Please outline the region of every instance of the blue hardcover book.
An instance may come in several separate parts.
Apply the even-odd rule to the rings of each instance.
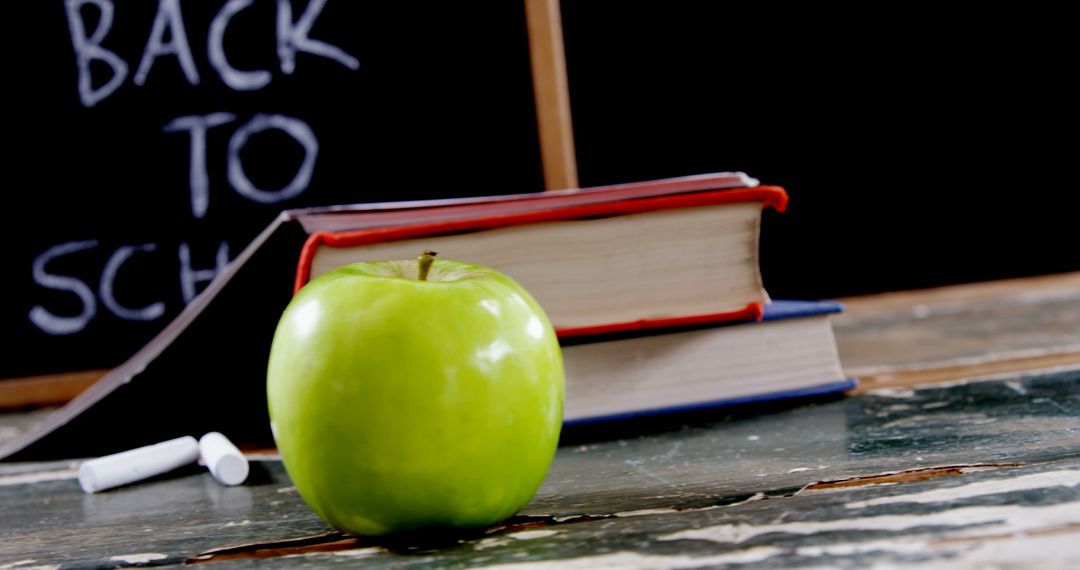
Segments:
[[[775,301],[765,305],[761,320],[736,322],[724,321],[709,325],[670,329],[647,335],[608,336],[594,341],[565,346],[563,350],[566,367],[567,389],[564,417],[567,427],[707,409],[744,408],[757,404],[768,404],[837,395],[855,387],[856,381],[843,375],[829,316],[844,310],[840,303],[825,301]]]

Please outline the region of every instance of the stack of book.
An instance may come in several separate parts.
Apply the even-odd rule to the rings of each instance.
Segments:
[[[763,186],[741,173],[723,173],[480,202],[449,202],[424,207],[297,212],[296,217],[309,234],[300,259],[295,287],[347,262],[411,258],[426,249],[440,251],[440,256],[494,267],[514,278],[533,294],[548,313],[564,347],[567,384],[565,419],[569,426],[704,408],[713,408],[837,393],[850,389],[855,383],[843,376],[828,315],[843,310],[839,303],[771,301],[761,280],[758,246],[763,208],[784,211],[788,198],[783,188]]]
[[[521,283],[537,298],[555,325],[564,349],[567,384],[565,416],[567,426],[610,426],[642,416],[671,417],[673,412],[727,407],[842,393],[854,385],[842,372],[828,315],[842,310],[836,303],[771,301],[760,279],[758,245],[763,209],[785,210],[788,196],[782,188],[763,186],[742,173],[720,173],[575,190],[478,198],[351,205],[285,211],[250,244],[149,344],[39,425],[0,446],[0,459],[34,460],[106,454],[191,433],[221,431],[250,446],[272,445],[265,405],[265,370],[272,331],[293,290],[337,266],[356,261],[415,258],[421,250],[438,250],[440,257],[495,267]]]

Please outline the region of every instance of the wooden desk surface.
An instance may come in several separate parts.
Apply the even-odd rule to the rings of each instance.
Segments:
[[[275,458],[257,459],[247,485],[227,489],[196,468],[107,493],[85,495],[74,481],[76,462],[0,465],[0,568],[100,568],[209,562],[219,566],[322,567],[347,565],[529,568],[864,567],[956,567],[1080,568],[1080,367],[1065,362],[1055,370],[1003,375],[997,379],[910,386],[885,381],[846,399],[750,417],[730,418],[677,430],[560,448],[546,485],[523,513],[502,526],[468,534],[358,540],[335,533],[306,507]],[[983,309],[955,309],[958,319],[929,319],[944,304],[900,302],[889,318],[856,307],[836,326],[845,363],[894,377],[932,361],[956,365],[955,353],[941,354],[942,330],[968,330],[958,336],[1008,343],[1004,338],[1040,324],[1030,316],[1013,319],[1012,302],[978,301]],[[1044,300],[1054,313],[1076,314],[1080,289],[1069,285]],[[1080,340],[1080,327],[1046,316],[1048,335]],[[921,328],[929,346],[879,340]],[[985,358],[1025,369],[1023,358]],[[928,359],[914,354],[918,349],[934,353]],[[866,352],[850,351],[865,340]]]

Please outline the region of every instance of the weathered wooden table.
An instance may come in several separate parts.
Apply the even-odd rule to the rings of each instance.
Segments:
[[[1057,362],[1057,370],[1002,374],[999,379],[957,380],[935,385],[875,387],[844,399],[755,416],[728,418],[668,431],[561,447],[545,486],[521,515],[502,525],[473,533],[412,535],[390,539],[358,539],[335,533],[303,503],[276,458],[256,458],[248,484],[226,489],[196,468],[106,493],[86,496],[75,483],[75,462],[0,465],[0,568],[97,568],[209,563],[222,568],[254,565],[291,568],[353,565],[528,568],[867,567],[962,567],[1080,568],[1080,366]],[[857,320],[838,324],[842,351],[868,332],[844,339],[845,331],[882,331]],[[918,309],[910,327],[925,327],[931,309]],[[1080,333],[1075,322],[1056,325],[1059,334]],[[873,378],[887,384],[892,372]]]

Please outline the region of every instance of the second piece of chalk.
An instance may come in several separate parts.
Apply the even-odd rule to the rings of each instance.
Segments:
[[[242,484],[246,479],[249,472],[249,466],[247,460],[239,450],[222,434],[218,432],[210,432],[201,437],[198,443],[201,461],[209,470],[214,478],[224,485],[232,486]]]

